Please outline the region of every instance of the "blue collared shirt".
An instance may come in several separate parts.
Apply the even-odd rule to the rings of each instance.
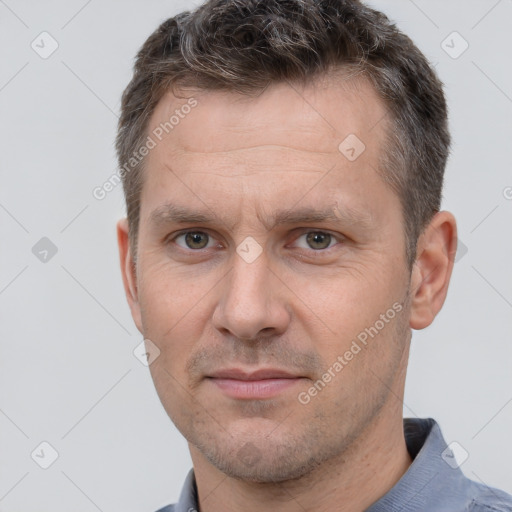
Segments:
[[[466,478],[456,463],[452,452],[445,442],[438,424],[432,419],[417,419],[405,418],[404,423],[404,430],[407,447],[413,461],[410,467],[393,488],[369,508],[365,512],[512,512],[512,496],[504,492]],[[197,490],[193,470],[190,470],[185,481],[178,503],[161,508],[156,512],[199,512]]]

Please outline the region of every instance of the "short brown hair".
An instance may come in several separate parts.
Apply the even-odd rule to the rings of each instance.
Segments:
[[[399,196],[403,211],[407,261],[411,269],[414,262],[418,237],[440,207],[444,173],[450,145],[446,105],[441,82],[425,57],[409,38],[398,30],[385,15],[366,6],[358,0],[209,0],[191,12],[184,12],[166,21],[148,38],[137,55],[133,78],[123,93],[116,147],[121,168],[145,141],[150,118],[158,102],[167,91],[183,87],[192,87],[201,90],[225,90],[248,95],[260,93],[272,83],[287,81],[306,84],[333,69],[353,69],[369,80],[386,106],[389,116],[386,133],[387,144],[379,166],[380,174]],[[136,255],[144,159],[129,171],[122,174],[133,259]]]

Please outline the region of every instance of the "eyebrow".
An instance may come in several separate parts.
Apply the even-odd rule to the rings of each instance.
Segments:
[[[352,226],[365,230],[369,230],[373,228],[372,216],[367,212],[363,212],[350,208],[329,208],[322,210],[310,207],[303,207],[296,209],[284,209],[276,212],[272,215],[263,217],[257,212],[257,216],[268,231],[279,225],[285,225],[327,222]],[[207,213],[172,203],[167,203],[154,209],[149,216],[149,223],[156,226],[171,224],[201,224],[205,225],[222,224],[233,230],[239,224],[239,220],[229,224],[213,214]]]

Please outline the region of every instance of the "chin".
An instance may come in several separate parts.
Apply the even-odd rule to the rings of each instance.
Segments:
[[[307,447],[298,445],[292,442],[277,445],[264,440],[256,445],[250,441],[244,443],[234,452],[231,447],[225,446],[226,450],[219,449],[219,445],[196,446],[207,460],[220,471],[230,477],[239,480],[256,483],[277,483],[301,479],[320,465],[327,458],[318,453],[310,453]]]

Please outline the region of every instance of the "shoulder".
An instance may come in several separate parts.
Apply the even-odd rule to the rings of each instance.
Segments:
[[[512,496],[501,490],[486,486],[482,484],[476,484],[477,492],[474,494],[468,510],[468,512],[512,512]]]
[[[175,510],[175,505],[173,504],[171,504],[157,510],[156,512],[174,512]]]
[[[179,499],[177,503],[168,505],[161,508],[155,512],[197,512],[198,504],[198,499],[196,483],[193,469],[190,469],[187,475],[181,491]]]

